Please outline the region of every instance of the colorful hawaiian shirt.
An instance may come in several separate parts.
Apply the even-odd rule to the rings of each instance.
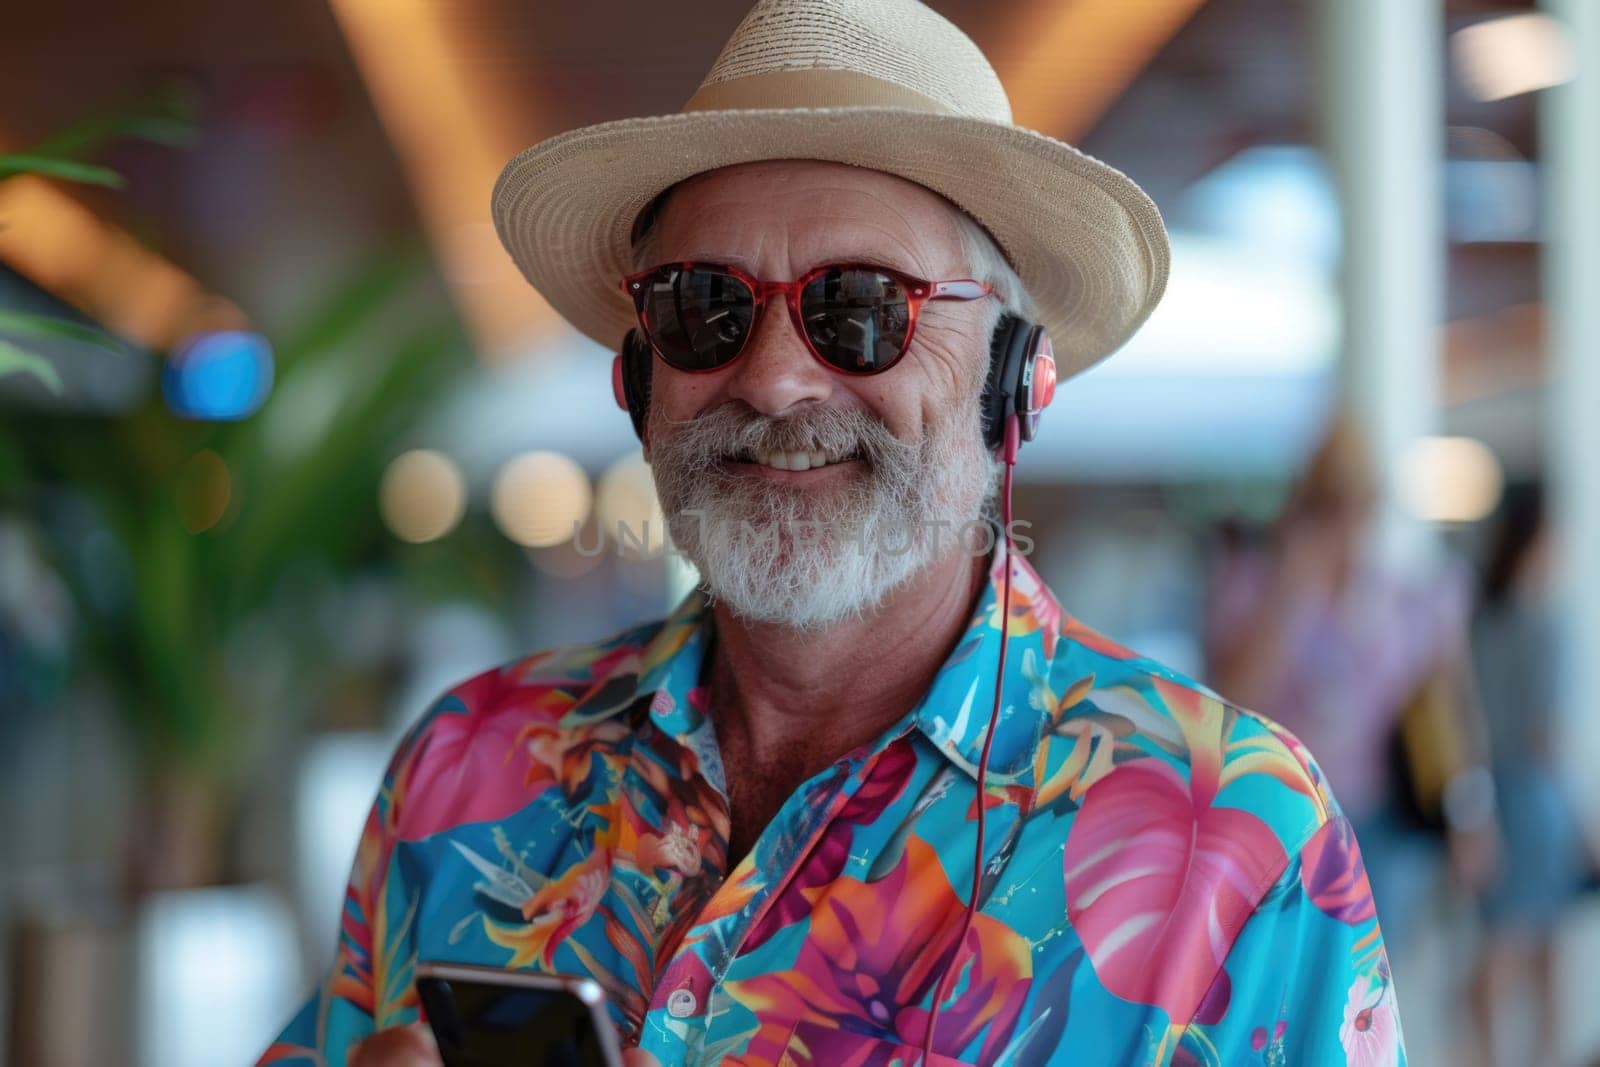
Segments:
[[[469,680],[439,700],[409,734],[394,758],[360,841],[332,972],[260,1062],[344,1065],[348,1048],[373,1030],[418,1019],[412,969],[424,959],[593,976],[604,988],[633,1064],[915,1064],[937,986],[948,966],[957,971],[937,1014],[933,1064],[1400,1065],[1405,1060],[1393,986],[1367,877],[1351,830],[1309,753],[1286,731],[1067,618],[1026,561],[1013,555],[1011,599],[1001,606],[1001,553],[965,634],[917,707],[876,741],[844,756],[795,791],[743,861],[728,870],[729,804],[704,681],[713,616],[695,593],[668,618],[590,645],[543,652]],[[992,704],[1002,610],[1010,616],[1002,710],[982,791],[975,772]],[[986,810],[981,906],[964,942],[956,944],[971,888],[978,805]]]

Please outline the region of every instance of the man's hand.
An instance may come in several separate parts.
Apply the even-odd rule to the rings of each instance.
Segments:
[[[425,1023],[416,1023],[408,1026],[391,1028],[376,1032],[351,1049],[347,1067],[442,1067],[443,1063],[431,1032]]]

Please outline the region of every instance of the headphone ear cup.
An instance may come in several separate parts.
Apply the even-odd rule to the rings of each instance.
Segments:
[[[1053,344],[1047,329],[1041,325],[1034,325],[1025,343],[1026,353],[1017,387],[1020,441],[1028,441],[1035,437],[1045,409],[1052,403],[1057,382],[1057,370],[1053,349]]]
[[[651,376],[653,369],[653,351],[636,328],[628,330],[614,364],[613,383],[619,402],[626,408],[637,437],[644,443],[650,394]]]
[[[1029,324],[1017,316],[1008,313],[1001,316],[992,336],[988,375],[980,401],[985,446],[992,452],[1000,450],[1004,444],[1006,418],[1015,412],[1018,381],[1027,352],[1027,343],[1031,329]]]

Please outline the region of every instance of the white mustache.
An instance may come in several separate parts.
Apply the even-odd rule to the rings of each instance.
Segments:
[[[655,447],[665,442],[679,462],[704,470],[730,462],[748,462],[758,454],[778,452],[820,452],[829,456],[861,458],[875,468],[902,469],[916,460],[919,445],[899,440],[881,421],[855,409],[822,407],[804,408],[794,414],[776,417],[762,415],[739,402],[732,402],[687,420],[661,419],[661,427],[671,427],[664,436],[659,434]]]

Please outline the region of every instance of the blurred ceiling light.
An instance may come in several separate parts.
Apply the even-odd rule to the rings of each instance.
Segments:
[[[522,454],[508,462],[496,475],[491,493],[491,511],[499,528],[512,541],[530,548],[548,547],[569,540],[589,515],[593,494],[587,474],[573,460],[557,452],[535,451]]]
[[[380,485],[380,511],[387,526],[399,539],[412,543],[423,543],[435,540],[450,532],[461,520],[466,508],[466,489],[463,475],[453,461],[439,452],[430,450],[411,450],[397,457],[387,467]]]
[[[65,302],[73,304],[115,334],[155,351],[169,351],[183,337],[203,331],[246,328],[245,316],[227,300],[205,292],[194,278],[94,213],[49,182],[30,174],[0,182],[0,260]]]
[[[1576,61],[1566,28],[1558,21],[1544,14],[1527,13],[1488,19],[1460,29],[1452,35],[1451,46],[1455,67],[1467,92],[1478,100],[1493,101],[1554,86],[1570,80],[1576,74]]]
[[[274,372],[271,344],[261,335],[244,331],[221,331],[198,335],[185,341],[176,348],[162,372],[162,391],[169,408],[182,417],[212,421],[237,421],[255,413],[265,402],[271,390]]]
[[[1497,459],[1487,446],[1474,438],[1437,436],[1418,439],[1408,450],[1399,468],[1401,498],[1407,508],[1420,519],[1440,523],[1468,523],[1478,521],[1493,511],[1499,500],[1503,484],[1503,475]]]
[[[176,502],[182,524],[192,534],[199,534],[215,526],[226,514],[232,497],[230,472],[221,456],[210,450],[202,450],[190,458],[179,471],[175,486]]]
[[[1088,132],[1145,65],[1200,7],[1204,0],[1033,0],[1016,5],[1016,13],[1008,16],[1008,40],[990,52],[1010,98],[1017,123],[1073,143]]]
[[[467,33],[467,27],[484,21],[459,17],[454,7],[431,0],[330,0],[331,8],[348,43],[386,131],[404,167],[420,213],[442,262],[452,293],[485,357],[527,351],[527,341],[558,327],[560,319],[530,286],[496,239],[490,242],[489,191],[505,163],[530,140],[530,103],[487,83],[482,76],[484,44]]]
[[[600,478],[596,503],[596,511],[604,537],[613,543],[619,555],[632,560],[660,555],[666,548],[664,519],[649,467],[640,451],[635,451],[614,461]]]

